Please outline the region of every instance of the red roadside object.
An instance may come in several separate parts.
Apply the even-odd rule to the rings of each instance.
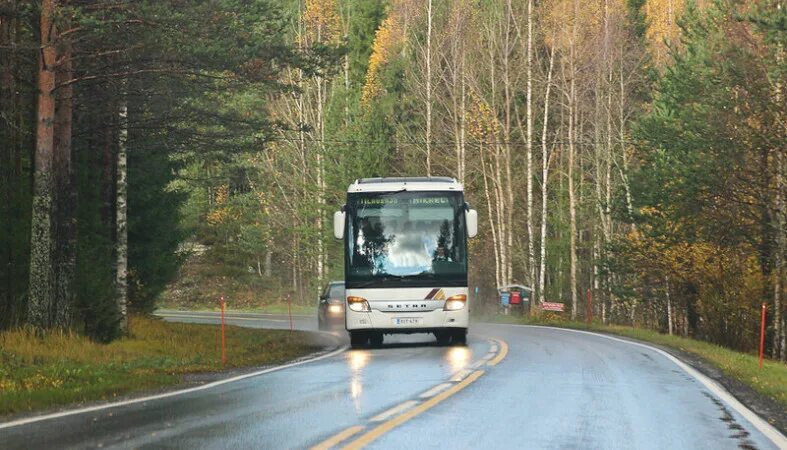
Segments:
[[[761,312],[761,334],[760,338],[759,359],[759,367],[762,368],[764,355],[765,330],[766,312],[766,303],[762,303]]]
[[[541,306],[543,310],[547,311],[562,312],[564,311],[564,305],[563,303],[551,302],[542,302]]]
[[[293,325],[291,307],[291,296],[292,295],[288,294],[288,312],[289,318],[290,332],[294,331],[293,330]]]
[[[522,302],[521,296],[521,292],[515,290],[511,292],[510,303],[512,305],[520,305]]]
[[[225,301],[223,295],[220,299],[221,313],[221,352],[222,366],[225,366],[226,362],[225,337]]]

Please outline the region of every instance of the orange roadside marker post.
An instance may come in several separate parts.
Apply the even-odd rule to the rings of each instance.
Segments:
[[[762,368],[763,364],[764,352],[765,332],[766,310],[766,303],[763,302],[761,309],[761,331],[759,353],[759,367]]]
[[[225,301],[223,295],[220,299],[221,315],[221,353],[222,367],[226,366],[226,361],[225,338]]]
[[[294,331],[293,330],[293,324],[291,308],[291,296],[292,295],[288,294],[288,314],[289,318],[290,332]]]

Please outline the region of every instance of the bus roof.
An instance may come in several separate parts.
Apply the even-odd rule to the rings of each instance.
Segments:
[[[456,179],[449,177],[384,177],[382,178],[365,178],[357,180],[349,186],[348,192],[377,192],[400,191],[404,190],[409,191],[462,191],[463,187]]]

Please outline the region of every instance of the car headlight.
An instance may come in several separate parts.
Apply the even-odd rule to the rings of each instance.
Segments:
[[[352,311],[359,312],[370,312],[370,307],[368,302],[365,298],[353,296],[347,296],[347,302],[348,306]]]
[[[464,308],[466,304],[467,296],[463,294],[460,294],[449,297],[444,304],[444,310],[449,311],[453,311],[460,310]]]
[[[343,309],[341,305],[339,305],[333,304],[335,305],[329,305],[327,309],[328,313],[334,314],[338,314],[342,312]]]

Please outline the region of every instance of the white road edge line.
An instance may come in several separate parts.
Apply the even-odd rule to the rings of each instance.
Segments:
[[[411,408],[419,402],[415,400],[409,400],[398,405],[370,419],[371,422],[378,422],[383,421],[387,419],[392,416]]]
[[[662,355],[675,364],[688,374],[699,381],[709,390],[748,421],[779,448],[787,450],[787,438],[781,432],[744,405],[718,383],[667,352],[656,347],[603,334],[586,331],[546,326],[510,324],[499,324],[506,326],[537,328],[544,328],[562,331],[587,334],[649,349]]]
[[[432,397],[442,391],[453,385],[453,383],[442,383],[421,394],[419,397],[422,398],[427,398]]]
[[[65,411],[26,418],[4,423],[0,423],[0,429],[5,429],[47,420],[92,412],[172,397],[185,394],[209,389],[226,384],[265,374],[282,370],[297,366],[306,364],[335,356],[347,350],[348,346],[345,345],[331,352],[316,357],[266,369],[213,382],[203,385],[175,391],[117,402],[78,409]]]

